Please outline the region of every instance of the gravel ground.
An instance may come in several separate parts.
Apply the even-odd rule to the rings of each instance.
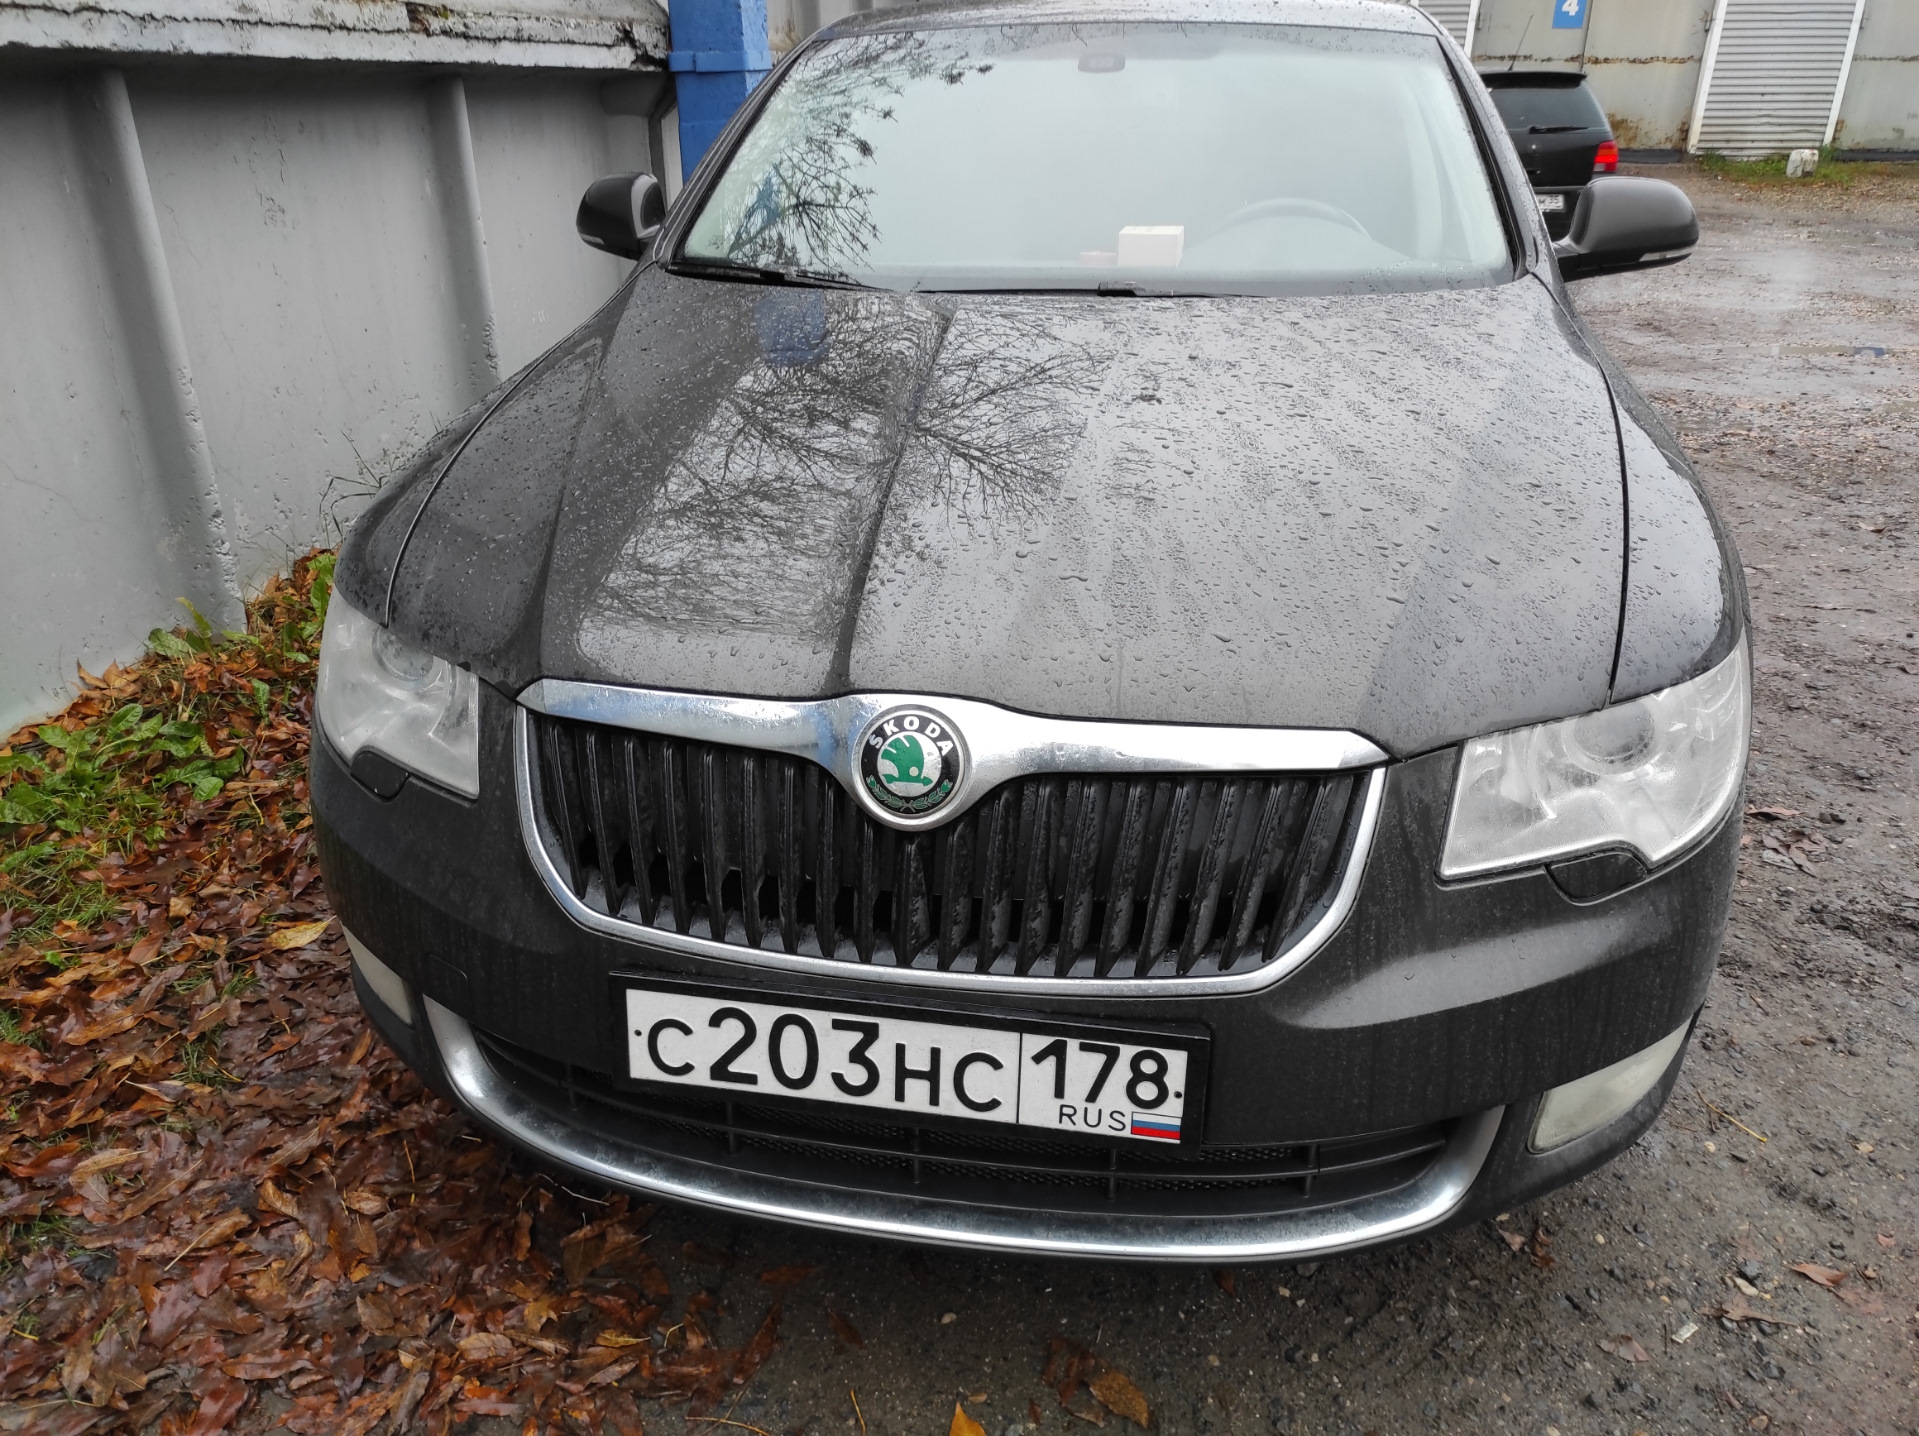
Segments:
[[[1719,976],[1675,1100],[1645,1140],[1604,1171],[1504,1220],[1365,1257],[1239,1272],[1074,1266],[857,1244],[673,1210],[655,1220],[652,1246],[680,1284],[718,1288],[725,1340],[742,1339],[765,1305],[757,1273],[787,1263],[821,1266],[787,1295],[783,1347],[727,1416],[776,1436],[938,1436],[959,1401],[991,1436],[1081,1429],[1040,1379],[1051,1337],[1086,1344],[1138,1383],[1162,1432],[1363,1433],[1480,1428],[1537,1433],[1780,1431],[1917,1432],[1919,1056],[1913,1051],[1919,964],[1919,865],[1914,864],[1919,597],[1911,524],[1919,498],[1919,172],[1866,178],[1848,189],[1756,189],[1668,167],[1696,198],[1705,238],[1687,265],[1580,285],[1579,307],[1688,443],[1747,561],[1755,619],[1758,719],[1742,870]],[[1789,1269],[1806,1262],[1845,1276],[1833,1290]]]

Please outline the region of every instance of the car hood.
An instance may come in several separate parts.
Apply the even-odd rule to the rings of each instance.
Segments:
[[[512,691],[541,676],[775,698],[880,690],[973,697],[1027,711],[1094,718],[1354,729],[1400,755],[1605,703],[1617,639],[1625,543],[1620,451],[1608,390],[1596,361],[1544,285],[1530,279],[1473,290],[1288,299],[900,294],[726,284],[648,270],[599,318],[546,358],[479,427],[438,485],[395,495],[355,536],[364,555],[401,554],[389,618],[397,627]]]

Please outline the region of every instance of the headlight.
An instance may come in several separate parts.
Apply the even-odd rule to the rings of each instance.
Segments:
[[[1739,792],[1746,761],[1750,722],[1750,687],[1744,643],[1705,675],[1650,695],[1579,717],[1471,740],[1464,747],[1440,871],[1447,879],[1521,866],[1606,847],[1627,846],[1652,866],[1684,850],[1718,823]]]
[[[316,711],[325,735],[349,764],[362,749],[370,748],[427,779],[469,797],[478,797],[478,682],[471,673],[408,644],[351,607],[336,591],[327,608],[316,689]]]

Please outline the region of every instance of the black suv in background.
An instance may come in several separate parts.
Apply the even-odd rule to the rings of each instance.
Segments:
[[[1618,151],[1607,116],[1581,74],[1568,72],[1501,71],[1482,74],[1537,196],[1551,237],[1565,237],[1580,193],[1594,176],[1617,173]]]

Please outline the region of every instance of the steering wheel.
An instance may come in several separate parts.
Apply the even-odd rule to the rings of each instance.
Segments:
[[[1354,216],[1336,205],[1305,197],[1277,197],[1247,205],[1226,218],[1220,226],[1220,231],[1258,220],[1289,215],[1295,215],[1325,219],[1350,229],[1370,240],[1370,234]]]

